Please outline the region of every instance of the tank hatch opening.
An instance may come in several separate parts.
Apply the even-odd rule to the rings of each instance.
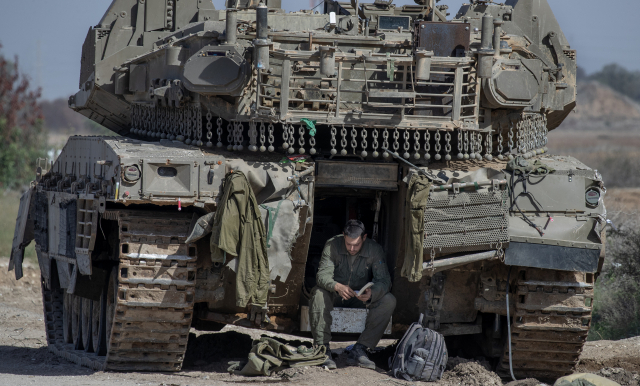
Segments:
[[[305,274],[305,292],[309,293],[316,284],[316,275],[325,243],[331,238],[342,233],[345,223],[352,218],[362,221],[368,238],[372,238],[376,241],[386,250],[387,239],[386,234],[387,218],[388,214],[386,202],[387,196],[385,192],[379,190],[361,189],[317,188],[315,193],[314,214],[314,222],[310,242]]]

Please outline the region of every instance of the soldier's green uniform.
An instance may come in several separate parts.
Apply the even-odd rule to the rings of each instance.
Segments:
[[[381,246],[374,241],[369,239],[365,240],[361,249],[357,255],[351,256],[347,251],[343,235],[338,235],[327,241],[323,251],[317,275],[317,286],[312,289],[310,307],[310,322],[315,344],[320,345],[329,343],[331,339],[331,330],[332,318],[330,313],[334,307],[359,308],[367,307],[369,311],[364,330],[358,339],[358,343],[373,349],[382,337],[395,308],[396,298],[389,292],[391,285],[390,275],[387,267],[385,254]],[[371,298],[366,304],[355,297],[345,301],[337,293],[334,289],[336,283],[347,285],[356,292],[371,280],[374,284],[371,288]]]

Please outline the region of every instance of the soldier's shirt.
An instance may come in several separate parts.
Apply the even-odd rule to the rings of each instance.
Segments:
[[[366,239],[361,249],[357,255],[353,256],[349,254],[346,248],[343,234],[327,240],[322,255],[317,275],[317,286],[335,294],[335,284],[339,283],[348,286],[354,290],[358,290],[369,282],[375,283],[371,288],[371,303],[375,302],[389,292],[391,285],[391,280],[386,261],[386,254],[380,245],[371,239]]]

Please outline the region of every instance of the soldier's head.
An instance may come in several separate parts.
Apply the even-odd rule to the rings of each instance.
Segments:
[[[350,255],[354,255],[358,254],[362,247],[367,236],[364,225],[361,221],[357,220],[349,220],[346,224],[343,230],[345,245],[347,250]]]

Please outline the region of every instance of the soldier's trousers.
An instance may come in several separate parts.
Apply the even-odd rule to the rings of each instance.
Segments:
[[[355,308],[365,308],[366,306],[363,302],[354,297],[346,301],[341,298],[338,294],[327,291],[316,286],[311,292],[310,307],[310,320],[311,330],[315,344],[320,345],[329,343],[331,340],[331,333],[332,317],[330,313],[334,307]],[[364,330],[361,334],[357,342],[371,349],[375,348],[382,337],[392,315],[396,305],[396,298],[391,294],[387,293],[382,298],[368,306],[369,312],[366,321]]]

